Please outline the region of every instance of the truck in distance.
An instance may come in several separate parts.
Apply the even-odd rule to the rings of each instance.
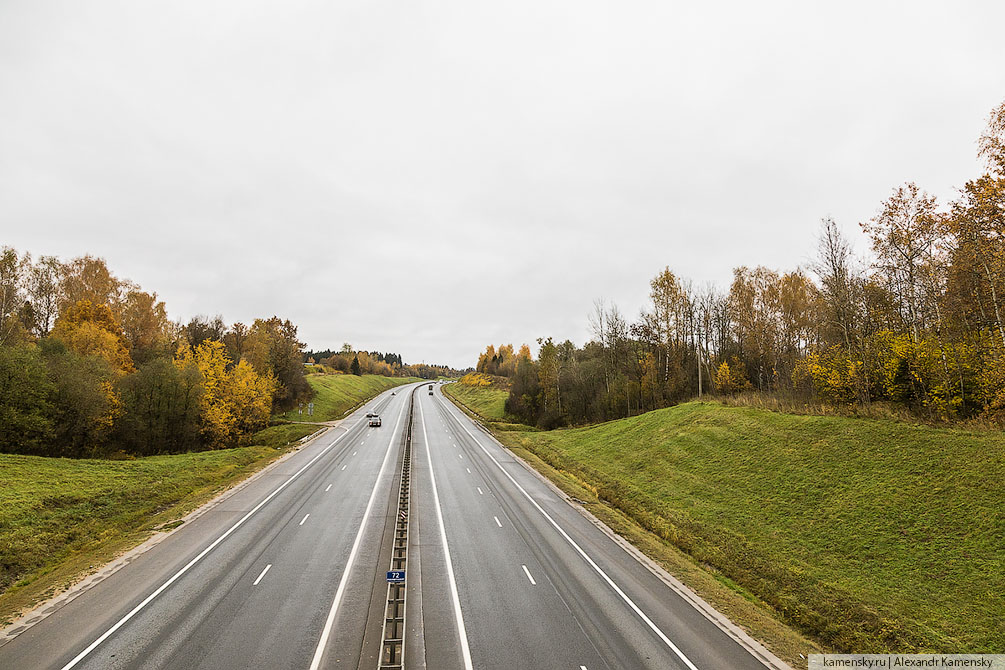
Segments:
[[[369,427],[381,427],[381,419],[379,415],[375,413],[368,413],[367,415]]]

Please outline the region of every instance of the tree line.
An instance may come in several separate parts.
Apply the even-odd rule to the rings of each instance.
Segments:
[[[348,343],[344,343],[341,349],[337,351],[330,350],[305,352],[304,362],[317,368],[322,372],[350,373],[356,375],[369,374],[392,377],[417,377],[425,379],[435,379],[441,376],[453,377],[459,376],[460,372],[444,365],[418,364],[404,364],[401,355],[396,353],[383,353],[376,351],[357,351]]]
[[[288,408],[313,394],[304,377],[303,350],[294,323],[275,316],[244,323],[225,324],[221,317],[197,317],[184,324],[170,321],[164,303],[132,282],[117,278],[102,259],[86,256],[64,262],[53,256],[32,257],[5,246],[0,253],[0,450],[50,456],[88,457],[121,453],[143,455],[230,447],[244,444],[252,433],[267,425],[273,408]]]
[[[761,267],[736,267],[728,291],[690,281],[665,268],[650,281],[649,303],[632,322],[614,306],[598,300],[590,317],[592,339],[582,347],[542,337],[535,360],[525,346],[516,356],[512,346],[490,347],[479,357],[476,370],[510,378],[507,410],[525,422],[546,427],[601,421],[640,413],[711,393],[730,395],[747,390],[850,406],[884,402],[903,406],[924,417],[942,420],[981,417],[1000,422],[1005,416],[1005,102],[993,111],[978,148],[988,171],[965,184],[951,203],[943,204],[911,182],[896,188],[870,221],[860,224],[871,245],[870,261],[858,259],[838,225],[828,217],[821,222],[815,259],[806,267],[783,272]]]

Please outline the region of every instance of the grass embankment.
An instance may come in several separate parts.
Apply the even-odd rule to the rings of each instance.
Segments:
[[[442,386],[443,392],[469,412],[477,417],[485,424],[496,430],[531,430],[533,429],[521,423],[504,409],[509,392],[508,382],[505,378],[486,375],[479,373],[472,373],[462,377],[459,381]]]
[[[325,427],[313,424],[293,423],[284,423],[271,426],[256,433],[251,438],[254,445],[276,448],[287,446]]]
[[[171,523],[282,454],[284,450],[263,446],[141,458],[133,460],[69,459],[0,454],[0,625],[8,624],[16,613],[69,587],[83,574],[145,540],[155,530]]]
[[[299,414],[297,408],[276,416],[276,418],[291,421],[307,421],[322,422],[340,419],[351,409],[375,396],[384,390],[412,382],[424,381],[418,378],[394,378],[375,375],[307,375],[307,381],[315,391],[313,416],[309,416],[305,405],[303,414]]]
[[[1005,491],[1005,440],[1000,432],[955,430],[876,420],[794,415],[708,403],[689,404],[584,428],[529,433],[503,432],[497,436],[518,453],[525,452],[561,485],[587,490],[649,532],[649,538],[629,538],[652,545],[657,538],[678,548],[747,600],[765,606],[782,620],[830,649],[853,652],[914,651],[969,652],[1005,652]],[[798,643],[782,635],[780,645],[766,640],[783,659],[797,660]],[[735,617],[756,636],[771,638],[779,631],[759,631],[764,621],[751,626],[747,610]],[[705,595],[701,576],[677,574]],[[742,604],[725,602],[724,613],[734,617],[733,608]]]

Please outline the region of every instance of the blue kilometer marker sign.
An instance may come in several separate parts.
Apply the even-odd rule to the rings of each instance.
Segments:
[[[405,581],[405,570],[398,570],[396,571],[387,571],[386,576],[387,582],[394,583],[399,583]]]

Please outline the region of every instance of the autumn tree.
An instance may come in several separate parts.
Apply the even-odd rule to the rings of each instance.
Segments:
[[[497,359],[496,374],[501,376],[510,377],[515,373],[517,362],[514,352],[514,348],[512,344],[500,345],[497,355]]]
[[[1005,179],[987,175],[966,183],[959,199],[953,204],[952,213],[945,221],[950,243],[952,281],[956,283],[957,291],[974,327],[995,330],[1004,347],[1005,345],[1005,263]]]
[[[919,341],[922,331],[930,320],[935,298],[932,294],[933,276],[940,268],[937,244],[939,237],[939,219],[936,199],[921,190],[912,182],[896,189],[891,197],[883,203],[880,213],[862,227],[870,239],[876,258],[875,266],[891,294],[895,298],[903,325],[915,342]]]
[[[756,385],[759,390],[775,389],[780,335],[780,277],[776,272],[760,267],[753,269],[742,267],[734,270],[734,279],[729,292],[729,307],[735,335],[742,358],[746,361],[750,376],[756,379]]]
[[[986,128],[979,140],[979,155],[986,160],[989,171],[1005,178],[1005,101],[991,112]]]
[[[538,381],[541,389],[540,404],[544,416],[540,421],[550,428],[561,423],[562,413],[560,387],[559,388],[560,371],[559,350],[550,338],[539,338],[538,342],[540,346],[538,357]]]
[[[248,344],[248,339],[251,331],[248,326],[240,322],[235,322],[224,336],[223,340],[227,348],[231,360],[238,361],[245,357],[245,350]]]
[[[201,392],[199,398],[201,428],[205,442],[212,448],[222,448],[233,444],[231,439],[235,431],[236,420],[227,401],[227,368],[230,361],[226,354],[224,345],[217,340],[206,339],[194,348],[186,345],[181,346],[174,362],[180,369],[190,374],[193,369],[199,373]]]
[[[92,303],[88,300],[81,300],[65,310],[57,320],[52,331],[52,337],[61,341],[69,348],[81,356],[95,356],[105,361],[116,371],[123,374],[133,371],[134,367],[123,331],[107,305]]]
[[[258,374],[246,360],[232,365],[223,343],[218,340],[205,340],[194,349],[186,344],[180,347],[174,363],[184,374],[193,374],[192,370],[197,370],[200,380],[199,407],[203,440],[211,448],[221,448],[237,445],[244,436],[266,424],[271,408],[275,382],[271,377]]]
[[[497,357],[494,345],[489,344],[483,354],[480,354],[476,365],[476,371],[487,374],[495,374],[495,370],[489,370],[490,366],[494,367],[497,363]]]
[[[146,362],[154,358],[170,355],[172,342],[172,325],[167,315],[165,304],[157,299],[156,293],[151,294],[137,290],[130,290],[122,301],[122,329],[133,360],[138,363]]]
[[[727,395],[733,395],[744,389],[749,388],[749,383],[744,376],[741,365],[735,363],[731,366],[728,361],[723,361],[719,366],[714,377],[714,381],[716,389],[720,394]]]
[[[272,408],[276,383],[272,377],[259,375],[247,361],[242,360],[229,372],[227,381],[226,398],[234,419],[234,430],[239,439],[267,426]]]
[[[273,401],[277,407],[289,409],[300,400],[310,398],[313,392],[304,376],[303,355],[303,343],[299,342],[297,335],[297,326],[290,321],[274,316],[268,319],[256,319],[252,325],[243,348],[244,356],[259,375],[270,377],[275,380]]]
[[[799,269],[781,275],[779,282],[779,354],[776,360],[777,373],[787,385],[791,380],[791,375],[796,361],[803,356],[819,342],[818,329],[820,317],[819,291],[810,278]]]
[[[190,347],[196,347],[208,340],[223,341],[227,328],[220,314],[211,318],[204,315],[197,315],[190,320],[186,325],[181,328],[182,335]]]
[[[112,274],[103,259],[86,255],[69,261],[64,267],[59,295],[61,300],[60,311],[62,312],[82,301],[87,301],[93,304],[107,305],[115,316],[119,319],[121,303],[126,291],[135,288],[133,284],[119,279]]]
[[[539,415],[539,402],[541,395],[541,390],[536,363],[529,359],[521,358],[518,363],[516,372],[511,381],[510,392],[505,402],[505,410],[522,421],[532,425],[537,423]]]
[[[676,373],[678,383],[671,388],[671,369],[675,373],[683,368],[686,356],[685,346],[692,329],[693,312],[688,289],[667,267],[666,268],[650,281],[650,310],[643,315],[644,333],[654,346],[662,377],[662,383],[666,390],[675,395],[681,381]]]

